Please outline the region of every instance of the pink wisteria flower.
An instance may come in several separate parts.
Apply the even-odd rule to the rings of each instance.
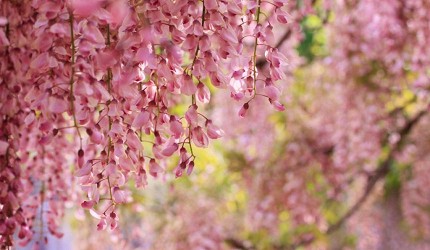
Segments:
[[[117,228],[118,221],[117,210],[119,205],[131,200],[127,184],[133,179],[138,187],[146,187],[148,174],[157,177],[173,174],[178,177],[185,171],[189,174],[193,171],[195,157],[192,147],[208,147],[211,139],[219,139],[224,133],[206,118],[204,104],[210,103],[212,87],[231,92],[234,99],[251,102],[256,95],[264,92],[256,87],[261,78],[268,78],[256,70],[257,58],[264,58],[263,52],[257,46],[273,51],[273,28],[277,21],[270,19],[270,25],[265,24],[268,11],[274,11],[281,23],[286,21],[285,3],[272,0],[270,5],[255,2],[206,0],[197,2],[185,0],[175,1],[91,1],[75,0],[54,2],[41,0],[25,4],[17,4],[13,1],[1,1],[0,26],[0,96],[2,100],[0,107],[0,157],[7,169],[0,171],[0,177],[8,181],[2,189],[11,190],[6,203],[4,194],[0,199],[7,212],[0,210],[0,221],[11,224],[5,229],[1,227],[0,244],[10,246],[15,232],[26,242],[30,240],[29,226],[36,220],[46,219],[33,216],[34,211],[49,203],[49,231],[55,235],[62,235],[58,230],[59,220],[64,213],[65,204],[78,193],[87,198],[78,202],[101,220],[96,229]],[[281,52],[273,52],[266,58],[276,74],[281,76]],[[177,154],[181,160],[177,169],[172,174],[164,165]],[[66,176],[74,176],[81,187],[81,192],[70,186],[76,183]],[[180,114],[173,109],[180,104],[185,104],[188,109]],[[268,97],[277,102],[277,91],[269,90]],[[251,35],[256,39],[250,45],[243,39]],[[250,31],[257,26],[261,27],[258,34]]]

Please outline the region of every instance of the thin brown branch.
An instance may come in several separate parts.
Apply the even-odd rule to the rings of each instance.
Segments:
[[[334,224],[329,227],[325,233],[330,234],[340,228],[344,223],[347,220],[358,211],[367,199],[369,195],[373,190],[377,182],[384,177],[389,173],[390,167],[394,159],[393,158],[394,154],[402,148],[405,139],[412,129],[420,120],[426,113],[426,109],[418,113],[414,118],[408,121],[402,129],[398,132],[400,136],[400,140],[393,146],[389,153],[387,157],[379,166],[375,172],[375,174],[369,177],[364,193],[362,195],[350,209]]]
[[[363,194],[361,196],[349,210],[335,223],[328,227],[325,233],[327,235],[331,234],[336,231],[351,217],[359,210],[368,198],[372,192],[378,181],[382,179],[389,173],[391,164],[394,160],[394,154],[402,149],[404,142],[406,138],[414,127],[427,112],[427,109],[421,111],[411,119],[398,131],[400,138],[398,142],[392,147],[385,160],[380,163],[376,171],[369,178]],[[291,246],[294,249],[300,246],[305,246],[310,244],[315,240],[309,240],[305,241],[301,241]]]
[[[346,221],[358,211],[365,202],[373,190],[377,182],[382,178],[386,176],[389,172],[389,166],[391,165],[392,161],[392,157],[389,157],[387,160],[382,163],[376,172],[376,174],[370,177],[367,184],[364,192],[362,195],[350,209],[335,223],[333,224],[327,229],[326,234],[330,234],[334,232],[340,228]]]

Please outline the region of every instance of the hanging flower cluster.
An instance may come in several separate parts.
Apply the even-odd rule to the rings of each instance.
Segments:
[[[210,85],[230,91],[232,98],[245,102],[239,116],[244,116],[256,95],[264,96],[278,110],[285,110],[279,100],[280,90],[277,82],[284,77],[283,70],[287,58],[274,47],[273,25],[286,23],[285,1],[237,0],[233,1],[215,0],[194,1],[184,0],[171,1],[43,0],[0,1],[0,190],[0,245],[13,246],[12,238],[15,231],[25,245],[36,231],[36,221],[43,232],[46,226],[53,235],[62,236],[58,230],[59,220],[64,212],[64,205],[74,190],[72,184],[75,175],[87,198],[80,204],[100,220],[97,229],[116,228],[118,219],[117,207],[130,199],[126,184],[131,180],[139,187],[145,187],[148,174],[155,177],[165,174],[165,160],[175,155],[180,159],[174,171],[176,177],[193,172],[195,156],[192,147],[207,147],[210,139],[218,139],[224,132],[202,113],[201,105],[210,102]],[[267,74],[258,73],[257,62],[260,58],[266,59],[269,70]],[[188,103],[188,110],[182,115],[172,109],[180,103]]]

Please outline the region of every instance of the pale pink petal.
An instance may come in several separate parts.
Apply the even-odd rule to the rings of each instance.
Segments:
[[[197,106],[195,105],[191,105],[188,109],[185,115],[185,117],[189,125],[190,124],[193,128],[198,121]]]
[[[134,132],[130,130],[127,135],[127,137],[126,144],[131,148],[140,151],[142,150],[142,144],[140,140],[136,134]]]
[[[270,85],[265,87],[264,92],[265,90],[265,93],[270,99],[274,101],[279,99],[280,93],[279,89],[272,84]]]
[[[275,13],[276,17],[276,18],[278,22],[284,24],[288,23],[287,17],[287,13],[281,9],[279,7]]]
[[[124,146],[121,141],[121,143],[115,143],[114,146],[114,155],[118,157],[121,157],[125,155],[125,150]]]
[[[242,13],[242,9],[237,3],[237,1],[230,1],[228,2],[228,6],[227,8],[230,13],[237,15],[241,15]],[[255,1],[250,1],[250,6],[253,2],[257,2]]]
[[[208,137],[212,139],[217,139],[223,136],[224,135],[224,131],[218,127],[214,125],[211,121],[208,121],[206,124]]]
[[[74,10],[74,14],[84,17],[91,15],[100,8],[101,4],[101,1],[99,0],[72,0],[71,3],[72,9]]]
[[[180,162],[186,164],[187,164],[190,158],[189,154],[188,154],[186,149],[183,146],[180,150]]]
[[[9,143],[5,141],[0,140],[0,155],[5,155],[9,146]]]
[[[57,35],[61,37],[69,36],[70,34],[70,25],[66,23],[56,23],[52,25],[51,25],[49,29],[50,32]]]
[[[220,32],[221,37],[225,39],[228,42],[234,44],[238,44],[239,41],[238,40],[237,34],[235,33],[233,28],[231,26],[224,29]]]
[[[190,50],[196,48],[196,47],[198,44],[198,40],[196,36],[188,34],[186,38],[183,44],[182,43],[182,48],[186,50]]]
[[[14,193],[9,191],[8,194],[7,198],[7,202],[9,203],[11,207],[10,208],[15,211],[16,210],[20,207],[20,203]]]
[[[152,175],[155,179],[158,175],[162,170],[158,163],[154,160],[156,159],[151,159],[149,165],[149,171],[151,175]]]
[[[177,143],[173,143],[169,145],[162,151],[162,154],[167,157],[169,157],[174,154],[173,153],[177,151],[179,147]]]
[[[119,189],[119,187],[114,187],[113,190],[112,195],[113,200],[117,203],[122,203],[126,202],[126,195],[124,191]]]
[[[272,101],[272,104],[276,110],[280,111],[284,111],[285,110],[285,106],[278,101]]]
[[[97,45],[100,46],[100,45],[104,46],[105,42],[105,39],[102,33],[98,27],[94,25],[87,25],[83,30],[83,37],[89,41],[93,43],[93,45]]]
[[[3,16],[0,16],[0,26],[5,26],[8,22],[7,18]]]
[[[97,230],[100,230],[98,231],[106,229],[106,220],[103,218],[102,217],[97,225]]]
[[[115,174],[116,170],[117,170],[115,162],[113,162],[109,163],[106,167],[106,171],[105,171],[107,176],[111,176],[111,175]]]
[[[0,29],[0,47],[7,46],[11,45],[10,44],[9,40],[3,30],[4,29]]]
[[[139,48],[135,55],[134,60],[136,61],[140,61],[145,62],[149,60],[152,60],[153,55],[152,54],[148,48],[149,47],[145,46],[140,48]]]
[[[78,177],[80,177],[85,176],[90,174],[92,169],[92,165],[91,162],[88,161],[84,166],[75,172],[75,176]]]
[[[114,66],[117,62],[116,56],[115,52],[111,51],[101,51],[96,55],[95,60],[99,68],[103,70],[107,69]]]
[[[41,70],[42,71],[47,68],[49,67],[49,55],[46,51],[45,53],[40,54],[33,60],[32,61],[30,65],[30,68],[35,69]]]
[[[178,139],[179,138],[180,138],[184,131],[184,129],[181,122],[177,120],[174,116],[171,116],[170,119],[170,130],[174,137]]]
[[[89,211],[91,216],[93,216],[95,218],[100,220],[101,219],[102,219],[101,215],[93,209],[90,209]]]
[[[181,177],[183,173],[183,169],[181,167],[177,166],[175,169],[175,177],[177,178]]]
[[[120,166],[122,170],[126,171],[125,173],[129,172],[130,171],[134,168],[133,163],[130,158],[125,155],[121,157],[120,156],[119,165]]]
[[[207,35],[203,35],[200,39],[199,43],[199,47],[201,51],[205,52],[209,50],[211,46],[211,43],[208,36]]]
[[[187,175],[191,175],[192,172],[194,168],[194,161],[191,161],[188,165],[187,171]]]
[[[197,91],[196,95],[198,100],[203,103],[209,103],[210,97],[210,92],[206,85],[200,82],[197,87]]]
[[[115,220],[112,220],[110,223],[110,229],[113,230],[116,228],[117,228],[118,224],[119,223]]]
[[[90,139],[93,143],[97,144],[101,144],[104,138],[104,136],[99,130],[95,129],[91,130],[92,129],[87,129],[87,133],[90,137]]]
[[[82,208],[89,209],[93,208],[93,207],[96,203],[96,202],[92,200],[90,201],[85,201],[81,203]]]
[[[207,147],[209,143],[208,137],[207,136],[204,132],[202,128],[199,126],[198,126],[192,130],[192,139],[194,143],[197,147]]]
[[[126,16],[129,14],[130,10],[129,5],[128,7],[127,1],[123,0],[115,0],[108,8],[109,13],[110,11],[111,17],[111,24],[115,25],[116,26],[121,24]]]
[[[188,75],[184,75],[183,78],[183,80],[181,88],[181,93],[185,94],[186,95],[192,95],[196,93],[197,89],[197,88],[193,82],[192,78]]]
[[[62,113],[68,110],[69,106],[69,104],[66,100],[54,97],[50,97],[49,100],[49,111],[53,113]]]
[[[89,193],[89,197],[96,202],[99,202],[100,198],[100,193],[98,188],[96,184],[93,184],[91,189],[91,193]]]
[[[214,72],[213,72],[208,75],[210,76],[212,85],[218,88],[224,88],[226,87],[227,79],[222,73]]]
[[[198,20],[194,20],[193,24],[190,27],[187,31],[188,34],[193,34],[197,36],[202,36],[203,34],[203,28],[201,24]]]
[[[132,126],[136,128],[140,128],[148,123],[150,118],[150,113],[147,111],[142,111],[136,116],[132,124]]]
[[[205,66],[205,70],[209,72],[217,72],[218,70],[218,68],[217,64],[214,59],[213,55],[209,52],[205,52],[204,61]]]
[[[216,10],[218,8],[218,4],[217,0],[204,0],[204,3],[207,10]]]

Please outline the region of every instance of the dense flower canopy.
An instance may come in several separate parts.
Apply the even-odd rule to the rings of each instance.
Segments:
[[[382,188],[386,198],[381,206],[402,207],[384,215],[396,225],[398,219],[412,229],[407,237],[418,239],[430,238],[429,192],[425,185],[430,179],[427,169],[429,142],[427,134],[429,102],[430,33],[429,0],[385,0],[381,1],[361,0],[290,1],[278,0],[147,0],[0,0],[0,245],[4,248],[31,243],[36,249],[46,244],[48,234],[62,238],[61,226],[67,207],[74,205],[79,218],[85,210],[92,217],[90,231],[107,230],[121,248],[164,249],[221,249],[228,247],[243,249],[282,249],[313,245],[318,248],[348,247],[347,234],[337,243],[319,240],[345,226],[348,233],[366,235],[362,230],[370,226],[373,218],[386,218],[370,208],[359,211],[369,199],[378,199]],[[133,216],[143,210],[149,215],[150,209],[132,205],[140,199],[134,194],[146,191],[164,196],[152,199],[166,207],[143,228]],[[392,233],[377,229],[378,242],[358,240],[358,248],[411,248],[406,238],[392,242],[385,239]],[[220,174],[203,155],[213,151],[214,139],[221,139],[223,157],[228,168]],[[184,180],[202,178],[201,188],[184,188]],[[91,233],[97,248],[103,248],[105,232]],[[172,190],[151,184],[153,179],[162,179]],[[238,204],[231,215],[231,202]],[[166,221],[160,220],[162,211],[166,214]]]
[[[243,101],[242,117],[256,95],[264,95],[276,109],[283,110],[276,82],[282,78],[286,59],[273,45],[273,25],[288,22],[283,1],[164,1],[1,1],[1,98],[2,132],[1,136],[2,178],[1,244],[7,246],[12,244],[12,236],[16,230],[23,242],[31,240],[35,213],[44,202],[49,202],[48,230],[56,236],[62,235],[57,231],[58,221],[64,212],[64,205],[71,195],[74,175],[88,197],[81,205],[99,219],[98,229],[117,228],[117,206],[130,198],[126,185],[131,179],[138,188],[147,185],[147,173],[155,178],[165,173],[165,159],[177,154],[180,160],[174,172],[177,177],[193,171],[195,158],[193,147],[207,147],[210,139],[220,138],[223,133],[213,122],[200,112],[199,106],[210,101],[209,85],[229,91],[234,99]],[[259,74],[256,64],[259,57],[266,57],[270,74]],[[189,107],[185,113],[175,112],[174,107],[181,103],[188,103]]]

